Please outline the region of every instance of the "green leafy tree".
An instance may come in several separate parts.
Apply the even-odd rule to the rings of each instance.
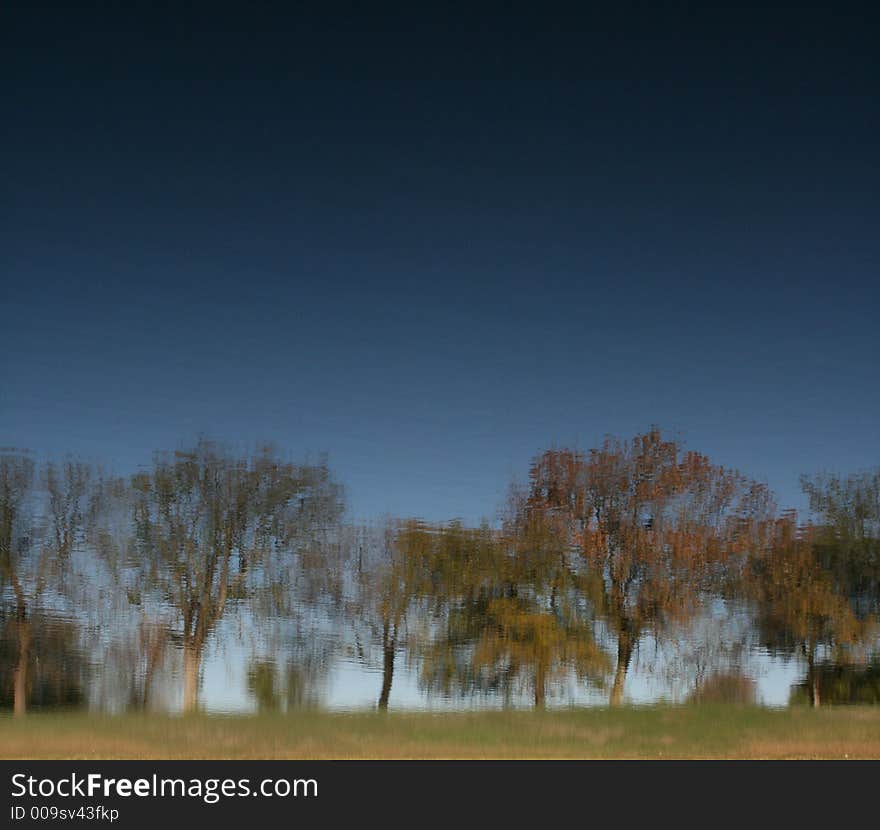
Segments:
[[[818,526],[815,535],[815,553],[825,568],[832,573],[840,589],[847,594],[855,612],[862,616],[880,614],[880,468],[870,471],[843,476],[832,474],[825,474],[802,478],[802,485],[810,501],[810,507]]]
[[[594,641],[592,621],[579,601],[577,575],[568,570],[554,539],[531,532],[519,537],[496,532],[487,527],[468,529],[452,524],[434,532],[434,552],[428,559],[431,569],[432,594],[440,612],[441,624],[424,653],[422,679],[429,687],[499,694],[507,701],[516,690],[527,690],[536,708],[544,707],[548,692],[555,683],[572,675],[590,683],[600,682],[608,668],[606,656]]]
[[[772,652],[802,657],[806,664],[811,703],[817,707],[821,704],[821,686],[817,665],[823,653],[836,661],[850,662],[854,652],[864,641],[873,623],[870,618],[862,618],[855,612],[844,588],[817,554],[817,529],[810,526],[798,527],[792,514],[777,521],[775,536],[769,549],[753,557],[748,574],[758,614],[757,622],[760,635],[766,647]]]

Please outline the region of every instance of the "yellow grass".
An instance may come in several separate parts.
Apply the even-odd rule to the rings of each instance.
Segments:
[[[777,710],[726,705],[722,706],[591,709],[533,712],[339,714],[314,712],[236,717],[202,715],[181,717],[147,715],[97,716],[78,714],[30,714],[20,719],[0,715],[0,759],[370,759],[649,758],[880,758],[880,707],[843,707],[816,711],[805,707]]]

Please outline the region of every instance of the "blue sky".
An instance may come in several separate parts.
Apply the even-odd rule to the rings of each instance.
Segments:
[[[735,25],[736,48],[693,37],[679,26],[638,29],[638,49],[620,50],[594,19],[578,29],[592,62],[564,80],[301,80],[286,72],[271,25],[237,41],[175,38],[154,54],[149,33],[122,16],[95,27],[85,20],[52,51],[6,50],[4,77],[13,80],[2,146],[6,167],[0,261],[3,277],[0,382],[0,442],[51,454],[79,452],[126,471],[202,433],[240,445],[269,439],[299,458],[328,452],[358,518],[389,514],[492,519],[512,478],[524,477],[530,457],[548,446],[594,446],[607,433],[625,436],[657,424],[720,461],[770,483],[785,504],[801,504],[797,481],[803,471],[864,468],[880,460],[878,220],[876,57],[868,38],[819,18],[769,31]],[[23,12],[8,31],[24,46],[58,37],[64,21],[33,23]],[[552,56],[551,39],[539,37],[531,61]]]

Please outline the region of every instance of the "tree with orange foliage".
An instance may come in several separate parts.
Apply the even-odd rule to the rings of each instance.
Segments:
[[[712,463],[702,454],[684,450],[676,441],[664,439],[656,428],[627,441],[608,437],[601,447],[585,453],[565,449],[546,451],[532,463],[528,488],[513,507],[513,522],[521,536],[549,534],[569,556],[576,556],[600,584],[596,608],[616,637],[617,664],[609,702],[614,705],[622,703],[626,676],[636,646],[646,629],[659,630],[665,622],[689,618],[700,600],[761,538],[761,532],[773,510],[768,490],[737,472]]]

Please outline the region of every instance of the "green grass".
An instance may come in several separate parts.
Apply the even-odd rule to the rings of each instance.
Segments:
[[[843,707],[818,710],[803,707],[781,710],[719,705],[713,706],[588,709],[536,712],[338,714],[314,712],[246,717],[207,716],[172,717],[149,715],[97,716],[78,714],[31,714],[19,719],[0,715],[0,758],[7,759],[211,759],[552,758],[880,758],[880,707]]]

